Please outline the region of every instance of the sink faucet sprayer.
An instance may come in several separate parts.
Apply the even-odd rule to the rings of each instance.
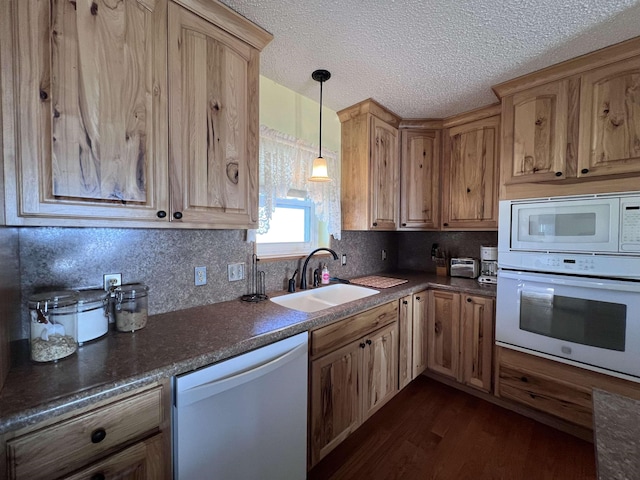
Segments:
[[[322,247],[314,250],[309,254],[304,263],[301,276],[300,283],[300,289],[303,290],[307,289],[307,275],[306,273],[307,269],[307,265],[312,256],[316,253],[320,251],[326,251],[332,254],[334,260],[338,260],[338,256],[336,252],[330,248],[326,248]]]

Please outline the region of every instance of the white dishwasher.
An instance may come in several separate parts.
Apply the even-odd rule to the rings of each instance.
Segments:
[[[175,377],[174,389],[173,424],[174,477],[178,480],[301,480],[306,479],[308,336],[305,332],[199,370]]]

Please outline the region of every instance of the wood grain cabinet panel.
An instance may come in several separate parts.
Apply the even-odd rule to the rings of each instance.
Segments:
[[[163,440],[163,434],[159,434],[137,443],[91,466],[65,478],[65,480],[109,479],[130,480],[157,480],[163,478],[164,473],[161,467],[163,460],[162,444]]]
[[[567,165],[567,143],[569,84],[568,80],[562,80],[524,91],[504,99],[502,106],[502,117],[504,137],[501,161],[504,165],[504,184],[544,181],[553,181],[575,176],[575,166]]]
[[[412,380],[419,375],[427,368],[428,360],[428,311],[427,307],[428,291],[423,291],[417,293],[412,296],[412,305],[413,309],[412,318],[413,326],[412,349],[412,367],[411,374]]]
[[[7,195],[7,221],[20,224],[15,215],[34,218],[57,217],[112,219],[120,218],[156,219],[157,212],[168,208],[167,176],[166,43],[167,0],[70,2],[65,0],[40,1],[28,0],[12,3],[5,13],[10,16],[15,27],[15,38],[3,38],[5,47],[12,48],[15,83],[4,83],[3,102],[7,140],[16,142],[15,171],[5,169]],[[10,63],[3,56],[3,68]]]
[[[428,368],[443,375],[457,379],[458,375],[459,345],[460,294],[448,291],[430,290],[429,294],[428,337]]]
[[[446,376],[472,387],[488,392],[493,391],[493,363],[495,308],[495,300],[492,298],[440,290],[429,290],[429,297],[427,323],[428,327],[427,337],[428,345],[428,369],[439,374]]]
[[[325,345],[322,349],[312,347],[310,365],[309,458],[309,466],[312,467],[332,450],[369,417],[396,394],[398,390],[398,303],[394,301],[374,309],[393,309],[394,315],[391,321],[385,321],[383,327],[371,329],[353,341],[353,326],[363,324],[357,320],[362,316],[372,318],[366,311],[317,330],[328,332],[316,336]],[[345,341],[335,340],[335,332],[339,332],[344,327]],[[313,344],[314,336],[312,331],[311,339]]]
[[[160,385],[103,405],[88,411],[59,420],[54,419],[42,425],[29,426],[26,433],[10,434],[5,447],[8,476],[10,480],[35,480],[67,477],[71,472],[79,472],[67,478],[92,478],[94,474],[102,473],[107,478],[165,479],[168,468],[165,452],[168,445],[163,438],[162,430],[167,424],[163,407],[167,394]]]
[[[494,343],[494,332],[495,300],[492,298],[467,295],[462,295],[461,329],[460,380],[466,384],[488,392],[492,391],[492,377],[493,369],[492,363]]]
[[[347,230],[394,230],[398,227],[399,204],[399,135],[398,130],[399,118],[370,99],[338,112],[341,123],[341,189],[342,229]]]
[[[441,132],[437,130],[401,129],[401,135],[400,176],[401,180],[400,193],[400,229],[438,229],[440,225],[440,142]]]
[[[378,410],[398,392],[398,327],[397,322],[366,336],[363,352],[363,368],[362,421],[364,421]]]
[[[172,212],[180,212],[182,221],[197,223],[221,223],[247,227],[257,221],[257,147],[255,134],[257,127],[257,111],[251,104],[257,101],[258,83],[258,55],[255,49],[191,12],[170,2],[169,9],[169,81],[171,89],[170,104],[170,160]]]
[[[580,126],[579,161],[578,176],[583,178],[617,174],[640,173],[640,93],[640,56],[587,72],[581,76]]]
[[[399,299],[398,329],[399,343],[399,349],[398,388],[402,390],[413,378],[412,372],[413,356],[413,320],[412,297],[413,296],[409,295]]]
[[[259,51],[272,37],[219,3],[169,0],[19,1],[2,0],[4,14],[0,30],[3,64],[2,93],[5,223],[12,225],[106,226],[218,228],[247,228],[257,224]]]
[[[311,362],[310,373],[311,377],[310,398],[310,463],[314,465],[360,425],[361,403],[359,385],[361,381],[361,354],[360,341],[356,341]]]
[[[443,229],[460,230],[478,230],[497,229],[497,177],[498,171],[500,116],[494,116],[452,127],[445,131],[445,154],[443,162],[443,172],[442,223]]]
[[[502,101],[501,173],[500,199],[517,199],[618,192],[637,190],[640,171],[640,100],[636,92],[640,87],[640,36],[492,87]]]
[[[399,374],[398,383],[401,390],[427,368],[427,305],[428,291],[423,291],[407,296],[400,299],[399,320]]]

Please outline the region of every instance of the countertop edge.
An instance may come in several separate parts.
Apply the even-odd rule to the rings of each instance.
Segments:
[[[398,278],[410,278],[407,283],[388,289],[379,289],[380,294],[314,313],[301,315],[303,320],[236,341],[232,340],[224,346],[166,363],[159,359],[157,367],[81,389],[40,403],[5,414],[0,414],[0,435],[41,422],[45,420],[142,387],[151,383],[173,377],[238,355],[290,336],[333,323],[341,319],[375,307],[427,289],[436,289],[457,291],[463,293],[495,297],[495,286],[487,287],[478,283],[475,279],[455,279],[416,272],[386,272],[379,274]],[[187,316],[191,308],[187,310],[149,317],[149,323],[164,316],[186,312]],[[277,313],[280,308],[283,315],[291,314],[291,310],[272,303]],[[213,308],[230,302],[228,302],[195,308]],[[6,392],[2,391],[0,398],[0,408]],[[273,292],[274,297],[285,292]]]

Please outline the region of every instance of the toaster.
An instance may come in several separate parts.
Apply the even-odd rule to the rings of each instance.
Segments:
[[[472,258],[452,258],[450,268],[450,276],[454,277],[477,278],[480,272],[480,267],[479,260]]]

